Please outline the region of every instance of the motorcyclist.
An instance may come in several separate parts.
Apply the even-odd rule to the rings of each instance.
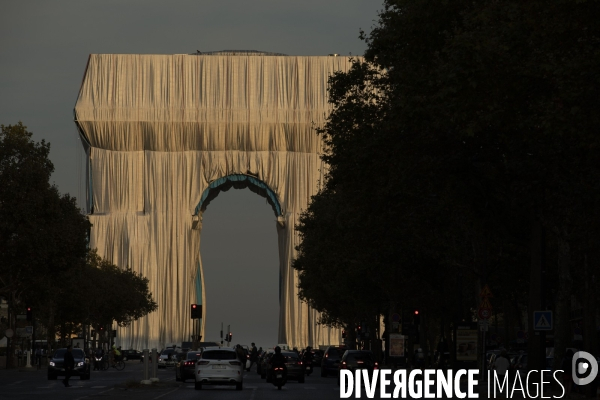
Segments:
[[[101,363],[104,356],[104,352],[102,348],[98,347],[95,352],[94,363],[94,370],[100,370],[101,368]]]
[[[312,363],[313,356],[312,351],[312,349],[309,345],[304,352],[302,361],[305,363]]]
[[[312,370],[312,362],[313,358],[312,349],[310,346],[308,346],[303,353],[302,358],[303,365],[310,366]]]
[[[287,376],[287,368],[285,362],[285,357],[281,352],[281,348],[277,345],[274,350],[275,352],[273,356],[271,357],[270,362],[270,366],[271,370],[275,368],[276,367],[283,367],[283,379],[285,380]]]

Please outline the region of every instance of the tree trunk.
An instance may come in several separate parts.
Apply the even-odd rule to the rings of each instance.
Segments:
[[[583,259],[584,285],[583,314],[583,342],[584,346],[583,350],[595,355],[598,349],[597,343],[596,324],[596,312],[597,308],[595,292],[595,282],[596,278],[592,271],[590,271],[587,254],[585,254]],[[597,384],[591,384],[585,386],[584,390],[587,397],[596,397]]]
[[[571,304],[572,282],[570,271],[571,258],[569,243],[562,237],[559,234],[557,238],[558,246],[557,258],[558,268],[558,289],[556,303],[556,311],[554,327],[554,369],[559,368],[567,347],[571,342],[571,335],[570,312]]]
[[[528,319],[528,368],[531,370],[540,370],[544,368],[542,363],[541,344],[541,336],[534,329],[533,312],[542,310],[541,297],[542,256],[542,227],[540,222],[536,219],[532,222],[531,241],[531,261],[530,280],[529,301],[527,313]]]

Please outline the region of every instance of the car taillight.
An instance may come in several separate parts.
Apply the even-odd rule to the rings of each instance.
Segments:
[[[186,362],[185,363],[186,366],[194,365],[194,362],[192,361],[188,361]]]
[[[377,370],[378,368],[378,364],[376,361],[374,364],[374,370]]]
[[[340,368],[343,369],[347,369],[347,367],[346,362],[342,362],[340,365]]]
[[[239,365],[237,366],[241,365],[241,362],[237,361],[230,361],[229,363],[232,365]]]
[[[283,371],[283,368],[279,367],[274,368],[275,371]]]
[[[298,365],[302,365],[304,363],[302,361],[298,361]]]
[[[196,364],[199,365],[208,365],[209,363],[209,361],[200,361]]]

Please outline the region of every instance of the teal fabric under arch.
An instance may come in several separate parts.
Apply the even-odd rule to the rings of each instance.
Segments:
[[[201,271],[200,264],[198,261],[197,266],[197,270],[195,283],[196,297],[196,304],[202,304],[202,286]]]
[[[215,180],[206,188],[202,194],[201,199],[195,210],[196,215],[200,211],[204,211],[210,202],[212,200],[222,191],[227,191],[232,187],[241,189],[247,187],[261,196],[266,198],[276,215],[277,216],[283,215],[282,214],[281,206],[275,193],[269,188],[267,184],[252,176],[240,174],[233,174]]]

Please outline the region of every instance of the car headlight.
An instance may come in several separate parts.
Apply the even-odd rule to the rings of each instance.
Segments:
[[[50,361],[49,365],[51,366],[55,366],[55,363],[52,361]]]
[[[77,367],[80,367],[84,365],[84,362],[79,362],[77,365]]]

